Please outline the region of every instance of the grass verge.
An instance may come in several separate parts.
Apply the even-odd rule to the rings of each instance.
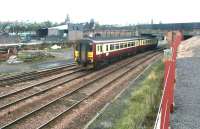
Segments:
[[[121,94],[119,98],[118,98],[109,105],[89,126],[88,129],[148,129],[152,129],[155,121],[160,101],[162,89],[163,80],[164,72],[164,66],[161,60],[160,60],[155,63],[149,68],[135,81],[131,81],[129,87]]]
[[[128,101],[128,108],[124,110],[122,115],[120,119],[116,122],[116,125],[112,128],[117,129],[134,129],[143,128],[148,129],[153,128],[154,122],[155,121],[158,108],[161,96],[161,88],[163,83],[164,67],[163,63],[160,60],[153,68],[150,72],[144,79],[144,80],[139,83],[137,89],[131,93],[131,97]]]

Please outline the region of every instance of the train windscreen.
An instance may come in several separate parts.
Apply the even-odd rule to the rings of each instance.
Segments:
[[[92,45],[89,45],[89,51],[92,52]]]

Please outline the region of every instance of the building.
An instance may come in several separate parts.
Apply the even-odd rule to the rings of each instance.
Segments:
[[[189,30],[200,29],[200,22],[196,22],[192,23],[176,23],[160,24],[144,24],[138,25],[136,26],[140,29],[152,29],[157,30],[155,29],[160,30]]]
[[[68,25],[61,25],[59,26],[48,28],[48,36],[52,36],[65,37],[68,33]]]
[[[63,42],[64,41],[75,41],[83,38],[83,24],[73,24],[69,23],[71,24],[57,26],[49,28],[42,28],[37,31],[38,36],[41,37],[42,37],[49,41]]]
[[[79,40],[83,38],[83,31],[84,25],[82,24],[69,24],[68,33],[68,41],[74,41]]]

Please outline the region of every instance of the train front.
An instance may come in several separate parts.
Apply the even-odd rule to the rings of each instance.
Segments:
[[[93,55],[93,44],[92,40],[82,39],[84,40],[79,40],[75,47],[74,52],[74,60],[78,65],[89,68],[93,68],[93,62],[94,64]]]

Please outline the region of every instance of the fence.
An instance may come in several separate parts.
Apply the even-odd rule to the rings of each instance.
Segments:
[[[183,37],[182,33],[177,31],[178,32],[171,32],[172,34],[172,39],[170,45],[171,49],[165,51],[165,57],[164,61],[165,65],[164,82],[163,92],[159,109],[157,117],[155,124],[154,129],[167,129],[169,128],[170,118],[170,113],[174,112],[173,111],[174,103],[174,89],[175,77],[176,59],[176,52],[179,45],[183,38]]]

